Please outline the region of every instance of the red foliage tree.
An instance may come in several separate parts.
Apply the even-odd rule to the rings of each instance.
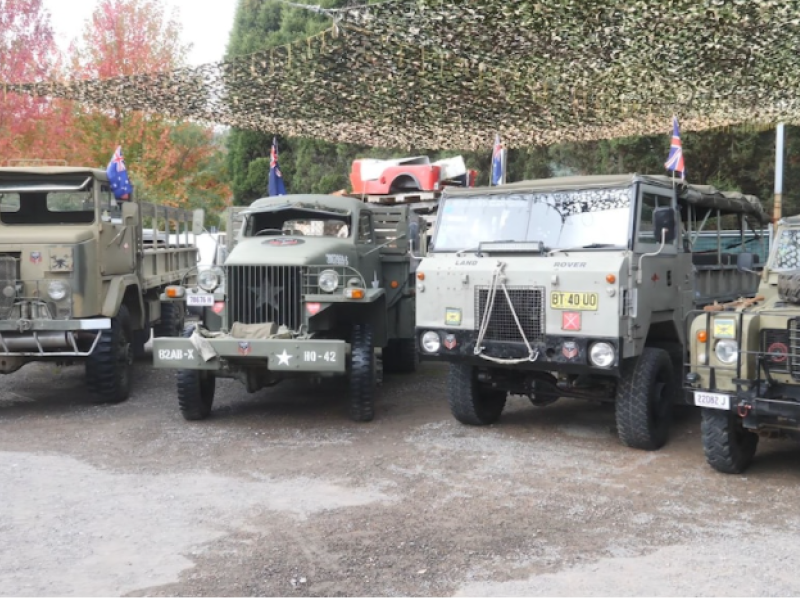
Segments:
[[[60,58],[48,12],[43,8],[42,0],[0,0],[0,82],[25,82],[49,80],[58,77]],[[12,158],[61,158],[70,144],[67,134],[70,125],[71,117],[68,103],[10,93],[0,88],[0,164]]]

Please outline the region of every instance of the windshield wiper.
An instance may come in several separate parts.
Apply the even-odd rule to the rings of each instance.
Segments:
[[[616,244],[606,243],[592,243],[581,246],[577,246],[568,248],[556,248],[552,249],[552,252],[556,252],[558,251],[563,252],[580,250],[585,249],[608,248],[621,248],[623,247]]]

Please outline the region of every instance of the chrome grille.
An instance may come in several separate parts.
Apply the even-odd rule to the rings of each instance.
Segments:
[[[6,290],[10,286],[16,289],[16,283],[18,278],[19,260],[12,256],[0,256],[0,319],[7,319],[9,316],[15,301],[15,295],[7,295]]]
[[[272,322],[280,325],[284,325],[294,331],[298,330],[302,324],[302,271],[300,267],[275,266],[237,266],[226,266],[226,277],[228,294],[227,305],[229,325],[235,323],[252,324]]]
[[[512,304],[526,337],[529,342],[543,342],[545,333],[544,296],[544,288],[540,287],[516,286],[506,286]],[[486,332],[485,339],[491,341],[524,342],[516,323],[507,299],[502,289],[497,289],[492,311]],[[475,291],[475,323],[476,329],[480,328],[486,308],[489,292],[489,286],[478,286]]]

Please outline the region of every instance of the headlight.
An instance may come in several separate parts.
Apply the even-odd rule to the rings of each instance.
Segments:
[[[615,351],[613,346],[606,342],[598,342],[591,345],[590,350],[590,360],[593,365],[603,368],[609,367],[613,364],[615,357]]]
[[[738,357],[739,348],[736,340],[723,339],[717,342],[715,349],[715,354],[719,361],[725,364],[730,364],[735,363]]]
[[[218,272],[214,270],[203,270],[198,274],[197,283],[200,288],[207,292],[212,292],[220,285],[220,277]]]
[[[422,335],[421,342],[423,349],[428,353],[435,353],[439,351],[441,344],[440,336],[437,332],[431,331],[427,331]]]
[[[331,293],[337,289],[339,282],[338,274],[332,270],[325,270],[320,273],[318,280],[318,285],[324,292]]]
[[[68,287],[66,283],[62,281],[55,280],[49,282],[48,287],[48,294],[52,300],[57,301],[63,300],[66,296],[68,291]]]

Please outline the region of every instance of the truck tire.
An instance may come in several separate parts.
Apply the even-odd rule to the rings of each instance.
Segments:
[[[100,333],[100,338],[92,354],[87,357],[85,367],[87,385],[90,390],[98,394],[102,403],[118,403],[127,400],[130,394],[133,362],[133,347],[131,342],[130,319],[128,309],[124,305],[120,307],[117,317],[111,319],[111,328]]]
[[[669,354],[664,349],[645,347],[639,359],[628,359],[623,362],[621,377],[617,384],[615,413],[617,430],[620,440],[625,446],[645,450],[657,450],[668,441],[671,420],[675,380]]]
[[[185,310],[182,304],[175,302],[163,302],[161,305],[161,316],[160,320],[153,328],[153,337],[180,337],[184,329],[185,321]]]
[[[709,465],[719,472],[729,474],[739,474],[745,471],[750,465],[755,455],[759,439],[758,434],[743,428],[740,419],[732,412],[710,409],[702,409],[701,427],[702,439],[706,459]]]
[[[407,374],[415,372],[418,365],[418,351],[416,339],[396,339],[390,340],[383,354],[384,369],[386,373]]]
[[[367,422],[373,420],[377,380],[375,350],[373,346],[373,334],[371,326],[367,324],[357,324],[353,326],[351,345],[351,365],[349,378],[350,394],[349,413],[352,420],[358,422]]]
[[[216,376],[212,371],[183,369],[177,371],[177,388],[179,407],[183,418],[188,421],[204,420],[209,417],[212,409],[215,394]],[[189,325],[182,330],[182,337],[187,338],[191,337],[195,329],[195,325]]]
[[[137,330],[132,332],[132,343],[134,358],[137,359],[144,358],[146,354],[145,351],[145,345],[149,340],[151,333],[151,327],[147,327],[142,330]]]
[[[469,365],[458,364],[452,363],[450,367],[448,377],[448,402],[453,416],[460,422],[467,425],[482,426],[493,424],[499,419],[506,404],[507,395],[506,391],[486,389],[480,386],[476,378],[476,369]]]
[[[785,301],[794,304],[800,304],[800,271],[791,271],[793,272],[782,273],[778,275],[778,293],[780,298]]]

